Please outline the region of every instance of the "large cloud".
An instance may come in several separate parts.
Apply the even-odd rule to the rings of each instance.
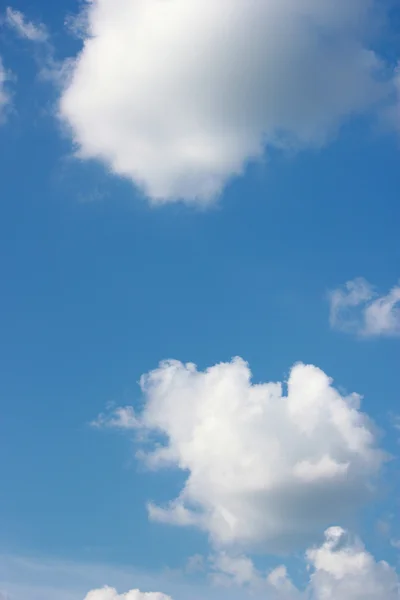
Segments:
[[[330,295],[330,322],[332,327],[341,331],[367,337],[380,336],[393,337],[400,336],[400,285],[396,286],[386,295],[379,296],[374,287],[361,277],[348,282],[341,288],[334,290]]]
[[[384,70],[377,55],[369,49],[367,36],[377,3],[373,0],[95,0],[88,0],[84,10],[88,27],[82,52],[77,56],[70,80],[60,101],[60,115],[70,127],[81,157],[101,159],[113,172],[133,180],[154,202],[180,200],[207,202],[214,198],[230,178],[242,172],[248,161],[260,158],[268,147],[305,147],[323,144],[349,116],[370,108],[381,95],[393,92],[393,82],[383,83]]]
[[[333,522],[341,522],[371,494],[373,478],[385,457],[377,448],[374,431],[368,419],[359,409],[360,397],[355,394],[345,397],[334,388],[330,379],[317,367],[298,364],[292,369],[287,385],[287,396],[279,383],[252,384],[249,366],[239,358],[229,363],[216,365],[201,373],[193,365],[172,361],[162,363],[158,369],[143,377],[141,381],[145,404],[142,414],[135,416],[131,408],[120,409],[108,417],[101,416],[98,424],[125,427],[161,434],[161,439],[142,458],[154,469],[168,466],[177,467],[189,475],[179,496],[165,507],[149,504],[149,512],[152,519],[177,525],[193,525],[207,531],[216,545],[252,547],[263,547],[269,550],[286,550],[298,543],[305,543]]]

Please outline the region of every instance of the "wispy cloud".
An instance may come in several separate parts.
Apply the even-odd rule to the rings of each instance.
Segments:
[[[110,428],[127,430],[132,429],[137,429],[140,425],[136,417],[133,407],[129,406],[124,407],[119,407],[106,414],[102,412],[94,421],[90,422],[93,427],[104,428]]]
[[[63,88],[69,80],[70,71],[72,67],[71,62],[67,60],[61,61],[56,58],[56,51],[51,41],[51,37],[45,24],[38,22],[31,22],[21,11],[8,7],[2,20],[19,38],[26,40],[33,45],[33,57],[37,65],[38,77],[40,81],[50,83],[59,89]]]
[[[9,7],[6,10],[6,23],[16,32],[19,37],[35,42],[46,42],[48,39],[48,33],[44,24],[40,23],[34,23],[28,20],[22,12]]]
[[[221,590],[209,587],[206,576],[203,581],[197,582],[190,577],[185,572],[162,570],[157,572],[142,570],[127,566],[114,566],[96,563],[81,563],[50,559],[35,559],[18,556],[0,555],[0,600],[83,600],[90,590],[100,589],[106,585],[116,589],[123,590],[140,589],[145,591],[156,590],[161,590],[175,600],[244,600],[241,590],[233,590],[232,594],[226,595],[221,595]],[[1,598],[1,594],[5,595],[5,599]]]
[[[4,67],[3,62],[0,55],[0,125],[4,121],[7,107],[9,106],[10,102],[10,94],[7,88],[7,84],[9,77]]]
[[[330,324],[333,329],[357,335],[361,337],[376,337],[380,336],[393,337],[400,336],[400,285],[395,286],[387,295],[379,295],[374,287],[363,278],[356,278],[343,286],[329,293],[330,307]]]

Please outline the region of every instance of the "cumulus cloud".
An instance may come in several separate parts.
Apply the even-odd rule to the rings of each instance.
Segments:
[[[115,589],[110,587],[107,587],[89,592],[85,598],[85,600],[173,600],[167,595],[160,593],[150,593],[142,592],[138,590],[132,590],[124,594],[119,595]]]
[[[48,37],[47,29],[43,24],[39,23],[36,24],[26,19],[23,13],[10,7],[6,8],[6,23],[16,32],[19,37],[35,42],[43,42],[47,41]]]
[[[361,277],[348,282],[341,288],[334,290],[330,295],[330,321],[332,328],[366,337],[379,336],[400,336],[400,286],[395,286],[387,295],[379,296],[374,287]]]
[[[343,600],[397,600],[400,596],[400,587],[397,573],[384,561],[376,562],[371,554],[366,551],[361,541],[349,539],[345,531],[338,527],[332,527],[326,533],[325,542],[320,548],[309,550],[307,555],[310,565],[315,569],[311,579],[310,586],[316,600],[335,600],[339,598]]]
[[[344,397],[333,386],[328,376],[315,366],[299,364],[292,368],[287,385],[287,394],[280,383],[252,384],[250,368],[242,359],[237,358],[228,363],[218,364],[201,373],[194,365],[171,361],[161,363],[159,368],[142,377],[141,384],[144,397],[144,408],[140,415],[129,412],[133,429],[148,433],[148,440],[154,439],[154,447],[142,448],[139,454],[151,468],[176,467],[188,474],[185,484],[178,497],[165,506],[149,503],[149,515],[154,520],[182,526],[187,525],[196,526],[207,532],[216,546],[263,548],[270,550],[286,550],[300,543],[306,543],[332,522],[347,518],[373,492],[373,480],[385,458],[377,447],[374,429],[366,415],[360,411],[360,398],[356,393]],[[117,417],[111,415],[109,425]]]
[[[212,202],[231,178],[242,173],[249,162],[260,159],[269,148],[299,148],[320,146],[327,142],[347,118],[367,111],[380,99],[394,93],[394,84],[379,56],[370,48],[368,34],[375,19],[378,2],[367,0],[222,0],[216,2],[200,0],[90,0],[83,8],[84,43],[60,102],[60,116],[70,129],[80,157],[99,159],[115,173],[131,180],[154,202],[182,200],[204,203]]]
[[[278,600],[305,600],[310,598],[317,600],[398,600],[400,596],[400,584],[397,572],[384,561],[378,562],[368,553],[360,540],[356,538],[352,539],[346,531],[339,527],[331,527],[325,533],[325,542],[319,547],[312,548],[305,553],[310,575],[306,589],[299,590],[291,581],[285,566],[278,567],[266,576],[256,570],[250,558],[229,559],[225,557],[217,565],[226,578],[235,584],[241,585],[246,584],[265,590],[264,598]]]

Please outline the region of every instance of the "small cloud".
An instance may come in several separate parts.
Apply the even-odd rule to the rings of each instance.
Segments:
[[[186,565],[186,569],[185,569],[188,574],[192,574],[202,572],[205,570],[205,560],[203,556],[199,554],[197,554],[190,557],[189,558]]]
[[[400,285],[394,287],[387,295],[379,296],[374,287],[361,277],[348,282],[344,286],[333,291],[329,294],[330,306],[330,324],[333,329],[363,337],[376,337],[380,336],[391,337],[400,336]]]
[[[34,23],[26,19],[25,15],[21,11],[15,10],[10,7],[6,8],[6,14],[5,19],[9,27],[13,29],[18,36],[34,42],[46,42],[48,39],[48,33],[44,24],[40,23]]]
[[[66,60],[62,61],[57,60],[55,56],[55,50],[49,39],[49,34],[46,26],[42,23],[29,21],[22,12],[8,7],[2,21],[10,28],[21,38],[33,43],[35,45],[34,58],[37,64],[38,74],[38,78],[43,82],[49,82],[57,88],[61,89],[69,80],[69,75],[71,68],[70,61]]]
[[[251,559],[244,555],[234,556],[224,552],[222,552],[212,558],[212,564],[215,572],[212,577],[212,580],[215,585],[228,586],[233,584],[241,586],[250,586],[255,585],[260,582],[260,575],[257,571]]]
[[[135,429],[139,428],[139,423],[135,415],[134,409],[130,406],[125,407],[119,407],[107,414],[102,413],[90,424],[94,427],[101,428],[110,428],[126,430]]]
[[[82,3],[80,10],[77,14],[68,14],[65,19],[64,25],[68,33],[75,38],[83,40],[88,35],[89,29],[89,4],[85,2],[84,4]]]
[[[113,588],[105,587],[97,590],[93,590],[87,594],[85,600],[156,600],[172,600],[170,597],[162,593],[145,593],[138,590],[132,590],[126,594],[119,595],[117,591]]]
[[[377,533],[381,536],[385,538],[387,538],[390,534],[391,529],[391,525],[388,520],[384,519],[379,519],[376,523],[375,528]]]
[[[0,57],[0,124],[4,122],[6,113],[8,108],[10,104],[11,96],[7,88],[7,84],[11,78],[4,67],[1,56]]]

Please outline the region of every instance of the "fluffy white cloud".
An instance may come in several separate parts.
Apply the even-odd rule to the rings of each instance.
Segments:
[[[71,129],[80,157],[100,159],[115,173],[132,180],[155,202],[181,200],[206,203],[215,198],[229,179],[243,172],[248,162],[259,159],[269,147],[281,148],[319,146],[333,135],[346,118],[369,109],[380,97],[393,94],[394,82],[385,80],[385,70],[378,56],[369,48],[368,33],[379,3],[371,0],[219,0],[90,0],[85,4],[83,22],[87,23],[83,49],[76,59],[72,74],[60,102],[60,116]]]
[[[119,595],[115,589],[109,587],[105,587],[105,588],[94,590],[88,593],[85,600],[171,600],[171,598],[161,593],[150,593],[142,592],[138,590],[132,590],[124,594]]]
[[[305,543],[331,523],[343,520],[371,494],[373,477],[378,472],[385,455],[376,447],[375,435],[369,419],[360,411],[360,397],[355,393],[344,398],[333,386],[328,376],[315,366],[300,364],[293,367],[287,383],[287,395],[280,383],[252,384],[249,366],[238,357],[231,362],[214,366],[200,373],[193,364],[185,364],[175,361],[165,362],[140,380],[145,402],[141,415],[135,416],[131,408],[128,415],[134,429],[156,434],[156,442],[149,451],[139,453],[150,467],[156,469],[167,466],[176,467],[189,474],[179,497],[166,506],[148,505],[151,519],[178,525],[193,525],[207,531],[216,545],[255,547],[264,547],[270,550],[288,549],[298,543]],[[110,425],[126,424],[119,413],[110,415]]]
[[[341,288],[334,291],[330,294],[330,322],[332,327],[345,332],[352,333],[362,336],[400,336],[400,286],[395,286],[386,296],[379,296],[373,287],[365,279],[359,278],[348,282]]]
[[[10,7],[6,8],[6,22],[20,37],[36,42],[44,42],[48,39],[48,34],[45,26],[41,23],[35,24],[26,19],[23,13]]]
[[[226,579],[223,583],[230,580],[234,584],[241,585],[245,584],[264,590],[263,598],[277,600],[305,600],[310,598],[317,600],[400,600],[400,584],[397,572],[384,561],[378,562],[366,550],[360,540],[350,538],[346,531],[339,527],[330,527],[325,534],[325,541],[321,546],[308,550],[306,554],[310,575],[306,590],[297,589],[290,579],[285,565],[278,567],[266,577],[256,570],[250,559],[224,557],[216,565]]]
[[[387,600],[398,600],[400,596],[400,586],[397,574],[385,561],[378,562],[367,552],[359,540],[350,541],[345,531],[337,527],[327,530],[325,543],[319,548],[308,551],[307,557],[315,571],[312,576],[310,586],[317,600]]]

